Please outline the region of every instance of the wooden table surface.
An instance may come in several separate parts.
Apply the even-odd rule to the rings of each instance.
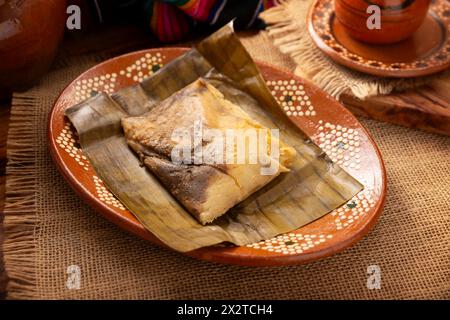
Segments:
[[[101,53],[104,57],[113,56],[139,49],[162,46],[162,45],[135,27],[126,27],[122,26],[105,28],[94,33],[80,35],[69,34],[63,43],[60,54],[66,55],[80,55],[88,53]],[[404,110],[414,110],[419,113],[421,106],[428,105],[434,108],[439,108],[435,123],[429,121],[425,123],[433,129],[433,124],[439,124],[441,128],[448,123],[440,124],[438,119],[442,119],[442,112],[446,112],[446,116],[450,117],[450,87],[440,88],[430,86],[417,90],[390,95],[384,98],[378,97],[367,100],[363,103],[350,97],[344,97],[344,102],[348,104],[351,110],[356,113],[379,119],[381,114],[388,114],[387,107],[392,106]],[[6,287],[7,278],[4,269],[2,246],[3,236],[2,222],[3,218],[3,210],[5,199],[5,190],[6,142],[11,100],[7,99],[0,102],[0,300],[6,296]],[[370,105],[373,114],[365,112],[361,106]],[[189,46],[193,41],[182,43],[176,46]],[[409,120],[407,112],[404,116],[406,125]],[[415,102],[420,101],[420,106]],[[418,127],[424,127],[421,123]]]

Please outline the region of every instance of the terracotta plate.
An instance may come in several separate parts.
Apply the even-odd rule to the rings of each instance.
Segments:
[[[373,140],[353,115],[333,99],[307,81],[269,65],[258,63],[269,87],[291,119],[300,127],[337,162],[364,185],[365,189],[344,205],[318,220],[295,231],[269,240],[240,247],[225,245],[204,248],[187,253],[191,256],[218,262],[246,265],[283,265],[303,263],[328,256],[355,243],[373,226],[383,207],[386,189],[385,170],[378,150]],[[50,116],[48,136],[51,153],[56,164],[63,176],[79,195],[105,217],[130,232],[156,243],[162,244],[139,223],[129,211],[107,190],[90,165],[79,146],[75,133],[64,115],[64,110],[88,97],[92,91],[103,91],[110,93],[133,84],[154,73],[165,64],[188,50],[180,48],[165,48],[138,52],[118,57],[103,63],[87,71],[76,79],[67,87],[56,101]]]
[[[441,71],[450,67],[450,0],[437,0],[432,3],[428,16],[418,31],[408,39],[392,45],[372,45],[357,41],[349,36],[335,17],[333,0],[317,0],[311,8],[309,15],[309,31],[313,40],[321,50],[336,62],[353,69],[373,75],[389,77],[414,77],[427,75]]]

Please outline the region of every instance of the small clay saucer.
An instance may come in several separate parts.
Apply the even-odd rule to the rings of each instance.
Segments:
[[[309,16],[309,31],[313,40],[321,50],[336,62],[350,68],[373,75],[388,77],[414,77],[432,74],[450,68],[450,1],[444,0],[437,0],[432,3],[429,13],[421,27],[409,38],[398,43],[387,45],[373,45],[364,43],[354,39],[349,36],[335,17],[333,0],[317,0],[310,9]]]
[[[311,223],[293,231],[268,240],[242,246],[225,245],[206,247],[185,253],[190,256],[211,261],[232,264],[259,266],[301,264],[329,256],[354,244],[366,234],[375,224],[383,208],[386,196],[386,174],[379,150],[370,135],[352,114],[337,101],[309,82],[292,74],[263,63],[257,62],[266,83],[277,101],[293,122],[298,126],[338,164],[364,185],[364,189],[345,204]],[[50,153],[63,176],[79,195],[103,215],[121,227],[154,243],[163,245],[161,241],[148,231],[122,203],[109,191],[84,154],[77,139],[77,135],[65,116],[65,110],[89,97],[92,91],[112,93],[141,81],[189,50],[185,48],[157,48],[123,55],[104,62],[83,73],[66,88],[55,103],[48,122],[48,134]]]

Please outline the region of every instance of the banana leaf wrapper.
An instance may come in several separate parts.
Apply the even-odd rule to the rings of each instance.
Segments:
[[[66,115],[77,130],[82,148],[94,169],[110,191],[128,208],[145,227],[166,245],[181,253],[225,242],[241,246],[292,231],[317,219],[348,201],[363,188],[361,184],[336,164],[295,125],[284,113],[268,89],[258,68],[235,34],[231,25],[227,25],[200,43],[195,48],[173,61],[139,84],[125,88],[110,96],[101,93],[67,110]],[[209,225],[202,225],[188,212],[183,208],[150,171],[143,167],[135,153],[128,147],[121,125],[121,119],[130,116],[139,116],[149,111],[162,101],[199,78],[200,76],[213,85],[230,101],[239,106],[254,119],[266,127],[280,129],[280,138],[295,149],[297,153],[289,173],[281,175]]]

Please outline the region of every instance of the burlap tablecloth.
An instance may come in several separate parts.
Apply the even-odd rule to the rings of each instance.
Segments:
[[[268,26],[269,33],[272,37],[275,44],[281,51],[289,55],[297,64],[295,73],[314,82],[318,86],[337,99],[343,93],[351,94],[356,97],[362,99],[383,94],[388,94],[396,90],[413,89],[436,80],[450,79],[450,71],[443,72],[427,76],[410,78],[393,78],[372,76],[343,66],[332,60],[317,47],[309,34],[308,25],[308,17],[309,9],[317,0],[283,0],[279,5],[261,13],[260,17],[265,21]]]
[[[6,268],[10,278],[8,298],[77,299],[99,298],[118,299],[303,299],[425,298],[450,299],[450,138],[364,119],[360,119],[373,135],[383,154],[388,173],[389,188],[385,211],[372,232],[355,246],[333,257],[306,265],[274,268],[256,268],[221,265],[198,261],[155,246],[121,230],[101,217],[80,200],[57,172],[47,151],[46,120],[53,102],[64,86],[80,73],[96,63],[95,59],[86,57],[64,64],[49,73],[37,87],[14,97],[8,148],[9,155],[4,247]],[[290,70],[295,67],[292,61],[274,48],[265,33],[242,39],[254,57]],[[381,289],[368,290],[367,285],[367,267],[375,264],[381,269]],[[81,268],[80,290],[67,289],[67,267],[75,264]]]

